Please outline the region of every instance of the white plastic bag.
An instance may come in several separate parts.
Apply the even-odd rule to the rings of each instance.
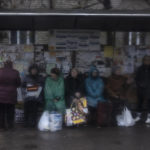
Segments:
[[[66,125],[67,127],[68,125],[68,127],[73,125],[72,118],[72,113],[71,109],[66,109],[65,121]]]
[[[145,122],[146,124],[150,124],[150,115],[149,113]]]
[[[50,130],[50,126],[49,113],[50,112],[47,111],[43,112],[43,113],[39,121],[38,125],[38,129],[41,131],[49,131]]]
[[[62,124],[63,120],[62,117],[63,119],[62,114],[55,112],[51,112],[49,116],[50,118],[50,131],[54,132],[60,130],[62,130]]]
[[[127,107],[125,107],[122,113],[122,114],[117,116],[117,122],[118,126],[123,126],[127,127],[135,125],[135,121],[134,118],[133,118],[131,113]]]
[[[17,109],[16,107],[15,112],[15,122],[19,124],[19,123],[23,123],[24,121],[24,110],[20,109]]]

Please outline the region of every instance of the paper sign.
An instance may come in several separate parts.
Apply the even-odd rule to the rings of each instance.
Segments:
[[[113,47],[111,46],[105,46],[104,49],[104,57],[111,58],[113,57]]]
[[[25,45],[24,48],[24,52],[33,52],[33,48],[34,49],[32,45]]]

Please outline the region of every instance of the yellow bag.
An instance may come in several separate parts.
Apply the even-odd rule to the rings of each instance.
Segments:
[[[79,100],[75,105],[73,103],[71,107],[72,120],[72,124],[74,125],[86,123],[87,119],[87,116],[86,118],[88,111],[87,104],[87,100],[84,98],[80,98],[80,102]]]

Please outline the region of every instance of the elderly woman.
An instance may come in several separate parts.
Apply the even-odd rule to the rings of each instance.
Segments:
[[[71,69],[70,74],[66,77],[65,82],[65,89],[66,103],[67,107],[71,107],[70,106],[72,103],[72,97],[78,93],[78,92],[82,95],[84,95],[84,79],[83,77],[76,68],[72,68],[74,69]]]
[[[119,67],[115,67],[114,66],[112,75],[108,78],[106,86],[106,88],[108,99],[112,101],[113,108],[112,113],[112,121],[113,125],[116,125],[117,124],[116,120],[116,116],[121,113],[125,105],[125,102],[127,102],[126,91],[126,84],[127,80],[126,77],[122,76],[121,73],[121,68]]]
[[[104,83],[102,79],[99,75],[99,72],[96,67],[92,66],[90,71],[89,76],[90,77],[86,78],[85,83],[86,99],[87,97],[89,111],[90,113],[89,118],[89,122],[91,123],[95,123],[96,119],[97,109],[99,102],[106,102],[106,101],[103,96],[104,88]]]
[[[51,111],[55,111],[59,112],[63,114],[65,113],[65,100],[64,95],[65,97],[64,84],[64,80],[58,68],[53,68],[51,71],[51,73],[49,77],[47,77],[45,84],[45,90],[44,88],[45,98],[46,102],[45,109],[51,112]]]
[[[125,98],[125,93],[124,88],[125,90],[126,79],[125,77],[121,75],[121,71],[120,67],[116,67],[113,69],[113,73],[108,79],[106,87],[109,99],[119,99],[117,100],[121,99],[125,99],[126,97]]]
[[[14,124],[14,117],[15,109],[15,105],[17,101],[17,88],[20,86],[21,82],[19,74],[19,72],[13,69],[13,65],[11,61],[6,61],[4,64],[4,68],[1,68],[0,71],[0,129],[2,130],[6,129],[13,128]]]
[[[39,104],[43,101],[43,88],[44,80],[42,76],[40,75],[39,74],[39,69],[37,65],[34,64],[29,67],[29,74],[27,75],[26,76],[23,83],[23,88],[25,92],[24,107],[24,114],[25,118],[24,119],[25,123],[25,127],[36,127],[37,123],[38,111]]]

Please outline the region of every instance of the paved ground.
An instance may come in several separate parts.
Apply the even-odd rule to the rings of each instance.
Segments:
[[[135,127],[125,128],[111,127],[105,128],[83,127],[72,129],[68,128],[58,132],[53,133],[47,132],[40,132],[36,130],[26,129],[19,127],[14,131],[0,132],[0,150],[55,150],[150,150],[150,127],[147,127],[143,125],[139,125]]]

